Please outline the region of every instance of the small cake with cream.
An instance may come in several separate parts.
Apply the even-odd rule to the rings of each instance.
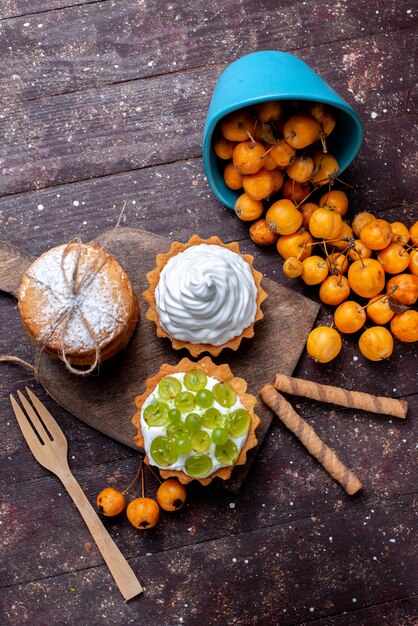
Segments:
[[[157,255],[157,268],[147,275],[150,286],[144,294],[144,298],[150,306],[146,317],[155,322],[158,336],[169,337],[175,349],[186,347],[194,357],[205,351],[217,356],[225,346],[236,350],[243,337],[251,338],[254,334],[254,323],[263,317],[260,305],[267,296],[261,286],[262,275],[253,268],[251,255],[241,255],[237,243],[225,244],[217,237],[204,240],[195,235],[185,244],[174,242],[169,253]]]
[[[132,420],[138,431],[135,442],[146,451],[146,462],[159,468],[163,478],[174,476],[184,483],[195,479],[206,485],[216,477],[228,479],[234,466],[245,464],[247,452],[257,444],[255,430],[260,422],[254,411],[255,397],[246,393],[247,385],[243,379],[234,377],[228,365],[216,366],[208,356],[196,363],[185,358],[176,366],[163,365],[158,373],[146,381],[146,392],[136,398],[137,412]]]

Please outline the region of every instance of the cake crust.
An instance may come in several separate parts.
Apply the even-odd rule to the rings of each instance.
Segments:
[[[223,480],[230,478],[233,467],[246,464],[247,452],[258,444],[255,431],[261,422],[260,418],[255,414],[254,409],[257,399],[252,395],[247,393],[247,384],[245,380],[234,376],[228,364],[217,365],[207,356],[196,362],[192,361],[185,357],[176,365],[163,364],[158,372],[145,381],[146,391],[135,398],[135,403],[138,410],[131,419],[138,432],[134,437],[135,444],[140,448],[144,448],[144,441],[141,430],[140,419],[140,413],[144,402],[155,389],[162,378],[173,373],[186,373],[195,369],[200,368],[204,370],[208,376],[212,376],[222,382],[228,382],[234,389],[251,418],[249,432],[235,463],[231,466],[220,468],[205,478],[197,479],[190,477],[184,471],[158,469],[163,478],[176,477],[181,483],[186,484],[196,479],[203,485],[208,485],[214,478],[218,477]],[[147,464],[151,464],[147,455],[144,460]]]

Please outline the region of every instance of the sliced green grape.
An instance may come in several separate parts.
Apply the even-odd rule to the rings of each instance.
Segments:
[[[184,413],[185,412],[190,412],[194,410],[196,404],[195,400],[195,396],[189,391],[185,391],[187,392],[182,392],[177,395],[174,400],[175,405],[177,409]]]
[[[218,409],[211,407],[205,411],[202,415],[202,425],[206,428],[213,429],[222,426],[223,420],[222,415]]]
[[[211,439],[207,431],[203,430],[199,430],[198,432],[192,433],[191,438],[192,447],[195,452],[201,453],[206,452],[209,448],[211,443]]]
[[[214,385],[213,390],[214,395],[216,400],[221,406],[226,407],[231,407],[235,404],[236,400],[236,393],[232,387],[228,382],[219,382]]]
[[[236,437],[240,437],[249,431],[250,423],[251,420],[249,412],[244,409],[237,409],[230,414],[228,418],[228,429],[231,436]]]
[[[233,465],[238,457],[238,449],[235,443],[230,439],[228,439],[227,442],[221,445],[217,445],[215,449],[215,455],[218,461],[223,465]]]
[[[186,388],[191,391],[197,391],[201,389],[204,389],[207,383],[207,377],[204,371],[196,369],[186,373],[183,381]]]
[[[181,413],[178,409],[174,408],[175,409],[170,409],[168,412],[168,416],[171,421],[172,422],[176,423],[180,422],[181,418]]]
[[[167,429],[167,434],[170,439],[175,439],[179,437],[188,437],[190,434],[189,430],[186,424],[180,421],[181,422],[175,422],[170,424]]]
[[[229,423],[230,425],[229,415],[223,415],[222,418],[222,422],[221,426],[229,432]]]
[[[187,458],[185,464],[185,469],[186,473],[192,477],[197,478],[201,477],[209,473],[212,468],[212,462],[211,458],[207,455],[203,454],[196,454]]]
[[[185,420],[185,424],[191,433],[193,433],[199,431],[201,427],[202,423],[201,417],[196,413],[190,413],[186,416]]]
[[[217,445],[222,445],[226,443],[229,437],[229,434],[227,430],[223,428],[215,428],[212,432],[211,437],[212,441]]]
[[[190,438],[182,436],[183,437],[178,437],[175,441],[175,446],[177,450],[180,455],[188,455],[192,450],[192,443],[190,439]]]
[[[170,465],[176,461],[178,457],[178,454],[175,449],[168,437],[162,436],[158,436],[153,439],[151,444],[150,451],[152,457],[156,464],[161,467],[166,467]]]
[[[163,402],[158,401],[154,401],[145,407],[143,414],[144,419],[148,426],[152,427],[153,426],[166,426],[170,421],[168,414],[169,408],[167,404]]]
[[[208,408],[212,406],[214,402],[215,398],[213,392],[207,389],[202,389],[196,392],[196,402],[199,407],[204,408]]]
[[[182,389],[182,385],[180,381],[174,377],[170,376],[165,376],[160,382],[158,388],[158,392],[161,397],[166,400],[172,400],[180,393]]]

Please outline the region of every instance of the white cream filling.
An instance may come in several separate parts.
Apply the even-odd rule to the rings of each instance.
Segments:
[[[159,282],[155,291],[157,310],[161,325],[166,332],[176,339],[194,344],[201,343],[218,346],[239,335],[253,322],[256,314],[257,289],[250,265],[237,253],[218,245],[200,244],[189,248],[169,259],[161,272]]]
[[[197,453],[193,451],[187,455],[179,455],[177,461],[169,466],[163,467],[157,464],[151,454],[150,450],[153,439],[160,435],[166,436],[166,427],[149,426],[144,420],[143,415],[145,408],[154,401],[159,399],[168,404],[170,409],[175,408],[174,401],[166,400],[158,397],[158,386],[154,392],[147,397],[142,406],[140,416],[140,424],[144,442],[145,451],[152,464],[162,469],[182,471],[187,474],[185,467],[185,463],[188,458]],[[216,446],[212,441],[209,448],[204,454],[208,455],[212,461],[212,468],[208,473],[199,477],[204,478],[210,475],[222,467],[229,467],[220,463],[215,455],[215,450]],[[212,406],[220,411],[223,416],[238,409],[246,409],[238,397],[232,407],[227,408],[223,407],[215,400]],[[247,438],[248,432],[240,437],[228,437],[234,442],[237,447],[239,454]],[[206,389],[212,390],[213,386],[220,381],[213,377],[208,376]],[[182,383],[183,387],[182,391],[188,391],[183,383],[185,373],[175,373],[169,375],[176,378]],[[202,415],[207,409],[196,406],[193,412]],[[202,430],[206,430],[210,435],[212,431],[202,426]],[[182,414],[182,420],[184,421],[185,414]]]

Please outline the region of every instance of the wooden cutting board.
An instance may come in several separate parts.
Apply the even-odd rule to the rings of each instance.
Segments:
[[[155,267],[155,254],[169,250],[171,242],[165,238],[137,229],[119,228],[105,247],[120,263],[128,274],[140,304],[140,321],[127,350],[101,365],[97,373],[86,378],[75,377],[66,370],[62,363],[42,355],[40,370],[40,382],[55,401],[79,419],[108,436],[134,448],[133,438],[135,431],[130,419],[135,412],[134,397],[145,390],[145,379],[157,371],[163,362],[174,364],[184,356],[190,356],[186,350],[174,351],[168,339],[159,339],[155,333],[155,325],[144,317],[148,306],[140,296],[147,287],[146,273]],[[226,349],[214,361],[219,364],[227,361],[235,375],[242,377],[248,382],[248,390],[255,395],[264,384],[273,380],[275,373],[279,371],[291,375],[304,347],[307,336],[315,320],[319,306],[314,302],[268,279],[263,279],[263,287],[269,296],[262,306],[265,317],[255,327],[255,337],[251,340],[244,339],[237,352]],[[0,289],[16,296],[21,276],[34,258],[4,242],[0,242]],[[246,466],[236,468],[226,487],[232,491],[238,491],[255,457],[256,449],[251,452]],[[255,409],[262,422],[257,432],[259,443],[263,441],[272,420],[271,411],[260,401]],[[100,245],[109,233],[105,233],[92,242]]]

